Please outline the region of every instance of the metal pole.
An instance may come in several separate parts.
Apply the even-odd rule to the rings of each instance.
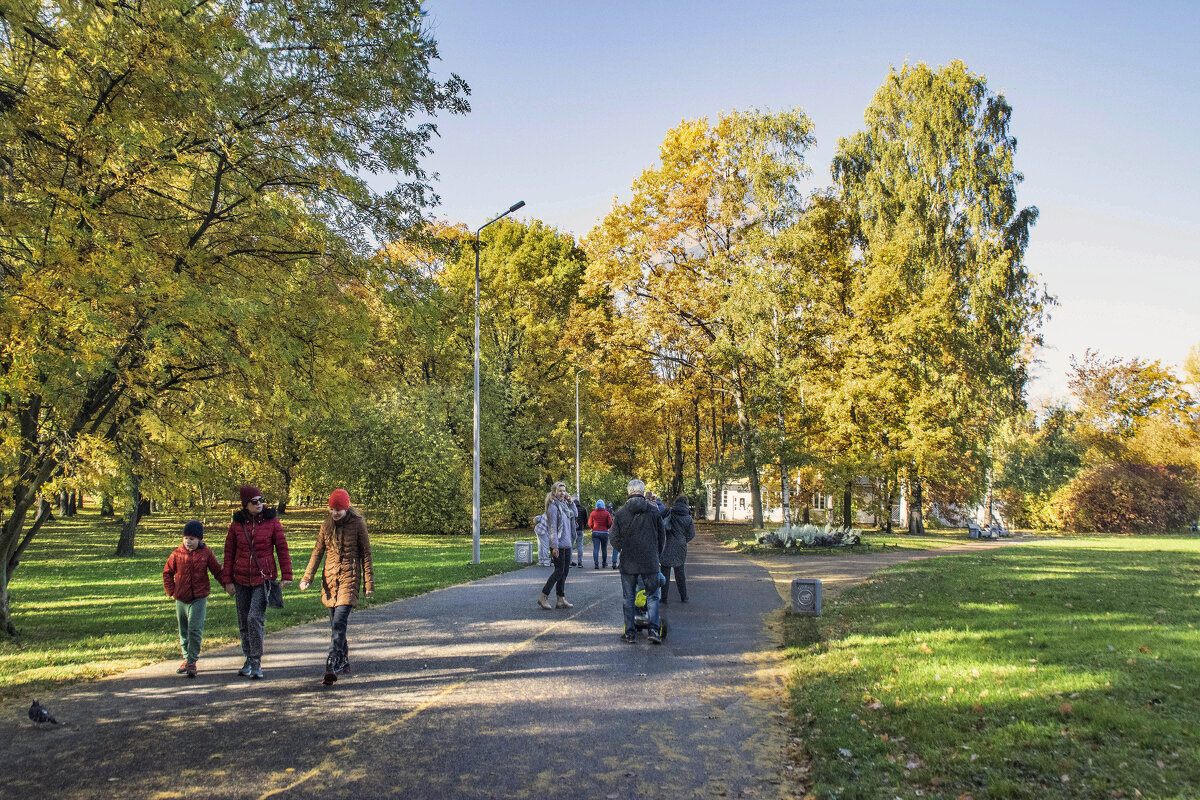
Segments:
[[[581,370],[576,372],[575,379],[575,417],[576,439],[576,467],[575,498],[580,498],[580,440],[579,417],[579,378]]]
[[[474,349],[473,360],[474,365],[473,440],[473,506],[472,510],[473,564],[480,564],[481,495],[480,490],[480,335],[480,313],[479,309],[480,287],[480,255],[479,236],[482,229],[524,206],[524,201],[519,201],[502,214],[479,227],[475,235],[475,299]]]

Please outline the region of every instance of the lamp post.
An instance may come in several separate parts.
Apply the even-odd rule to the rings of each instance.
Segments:
[[[473,544],[473,564],[480,564],[480,538],[481,516],[480,493],[480,325],[479,307],[480,287],[480,253],[479,236],[482,229],[524,206],[524,201],[518,201],[502,214],[476,229],[474,244],[475,254],[475,282],[474,287],[475,301],[474,348],[474,389],[473,460],[473,515],[472,522]]]
[[[575,464],[576,468],[575,497],[580,499],[580,435],[579,412],[579,375],[588,370],[581,368],[575,372],[575,415],[576,445]]]

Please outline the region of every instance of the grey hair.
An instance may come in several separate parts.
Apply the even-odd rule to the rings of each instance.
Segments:
[[[645,490],[645,483],[641,480],[636,478],[629,481],[627,485],[627,495],[644,494]]]

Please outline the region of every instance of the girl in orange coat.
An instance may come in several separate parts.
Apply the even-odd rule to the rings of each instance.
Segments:
[[[358,603],[360,582],[365,586],[365,596],[370,597],[374,589],[373,565],[367,528],[361,514],[351,507],[348,492],[337,488],[329,498],[330,515],[323,522],[314,548],[300,585],[302,592],[311,585],[317,567],[324,555],[325,561],[321,582],[322,603],[330,610],[331,636],[323,682],[328,686],[349,672],[348,647],[346,634],[350,612]]]

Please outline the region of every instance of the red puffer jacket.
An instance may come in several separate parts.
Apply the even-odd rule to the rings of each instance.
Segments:
[[[265,509],[261,515],[253,516],[243,510],[235,513],[227,534],[224,552],[224,568],[226,579],[243,586],[257,586],[264,582],[259,566],[267,579],[292,580],[293,576],[288,548],[282,527],[273,509]],[[258,564],[257,568],[251,556],[249,546],[252,541]],[[281,577],[276,570],[276,553],[278,558]]]
[[[170,554],[164,567],[163,574],[164,587],[168,595],[182,602],[189,603],[196,599],[204,598],[210,595],[209,571],[223,586],[227,581],[211,549],[202,542],[196,550],[190,551],[182,544]]]

